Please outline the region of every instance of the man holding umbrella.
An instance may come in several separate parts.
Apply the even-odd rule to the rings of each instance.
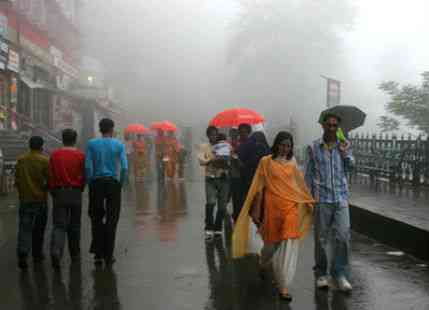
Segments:
[[[347,271],[349,264],[350,238],[350,222],[348,201],[349,197],[348,183],[346,174],[353,161],[349,142],[345,140],[343,135],[336,135],[342,120],[338,114],[325,112],[321,114],[320,122],[323,128],[323,137],[315,141],[308,149],[308,160],[306,168],[305,178],[314,198],[317,202],[315,210],[315,259],[316,263],[315,270],[317,279],[316,284],[318,288],[329,288],[329,275],[336,279],[339,289],[345,292],[351,291],[352,287],[347,278]],[[332,232],[334,241],[329,274],[328,273],[328,244]]]

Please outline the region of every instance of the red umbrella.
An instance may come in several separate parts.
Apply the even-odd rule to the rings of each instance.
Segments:
[[[148,132],[148,129],[141,124],[129,124],[125,129],[125,133],[132,133],[143,134]]]
[[[235,127],[239,125],[244,123],[252,125],[262,123],[265,121],[264,117],[259,114],[251,109],[241,108],[232,108],[219,113],[211,120],[209,124],[213,126],[222,128],[223,127]]]
[[[173,132],[177,131],[177,126],[173,123],[169,121],[163,121],[161,122],[156,122],[152,123],[151,128],[153,130],[171,131]]]

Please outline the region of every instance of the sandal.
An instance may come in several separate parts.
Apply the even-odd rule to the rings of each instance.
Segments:
[[[280,298],[285,301],[290,302],[293,300],[292,295],[291,295],[288,293],[279,293]]]

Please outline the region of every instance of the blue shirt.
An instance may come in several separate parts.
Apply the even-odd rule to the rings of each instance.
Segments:
[[[313,196],[318,203],[322,203],[333,204],[331,203],[347,204],[349,199],[349,191],[347,177],[347,173],[353,162],[353,157],[350,148],[344,152],[346,154],[341,154],[339,141],[334,147],[330,148],[324,143],[323,139],[317,139],[308,149],[308,158],[306,167],[305,178],[307,185],[310,189]]]
[[[113,138],[97,138],[89,141],[87,145],[85,160],[85,165],[86,177],[89,183],[99,177],[112,177],[118,179],[118,163],[120,166],[120,179],[121,183],[126,182],[128,171],[128,163],[124,144],[118,140]]]

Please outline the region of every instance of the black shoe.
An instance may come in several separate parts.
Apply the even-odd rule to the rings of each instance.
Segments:
[[[55,270],[59,270],[61,267],[60,263],[60,259],[58,257],[52,256],[51,259],[52,266]]]
[[[101,255],[95,255],[94,258],[94,264],[97,266],[99,266],[103,264],[103,260]]]
[[[33,262],[36,264],[41,263],[45,260],[45,256],[42,254],[38,255],[33,256]]]
[[[108,266],[112,266],[116,261],[117,260],[113,257],[109,258],[106,258],[105,260],[105,264]]]
[[[291,295],[289,293],[285,294],[279,293],[279,295],[281,299],[282,300],[287,302],[291,302],[293,299]]]
[[[27,258],[23,256],[20,256],[18,259],[18,267],[22,270],[27,270],[28,268]]]
[[[71,256],[71,263],[73,264],[77,264],[81,263],[81,259],[80,255],[75,255],[77,256]]]

